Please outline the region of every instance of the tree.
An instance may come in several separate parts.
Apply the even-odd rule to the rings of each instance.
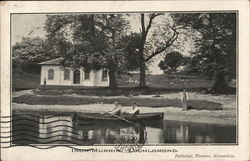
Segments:
[[[124,59],[123,49],[118,46],[119,41],[126,32],[127,22],[121,14],[104,14],[100,15],[96,14],[92,14],[86,15],[78,14],[76,15],[47,15],[46,28],[48,40],[54,45],[60,55],[66,58],[66,62],[68,63],[64,65],[69,65],[75,68],[83,67],[91,69],[96,69],[105,68],[109,69],[110,82],[109,86],[113,88],[117,87],[116,80],[116,71],[123,70],[125,58]],[[66,41],[70,43],[70,47],[65,49],[64,45]],[[64,43],[58,44],[61,40]]]
[[[159,64],[160,69],[164,71],[164,73],[167,73],[176,74],[177,70],[178,67],[183,64],[183,59],[184,61],[183,55],[176,51],[174,51],[169,53],[165,56],[164,60],[161,60]]]
[[[141,34],[133,32],[129,34],[122,37],[121,41],[119,41],[119,46],[124,49],[124,51],[126,62],[124,65],[125,65],[125,71],[122,71],[126,73],[128,72],[126,71],[131,71],[138,70],[139,66],[139,49],[140,45],[139,43]]]
[[[195,43],[196,43],[196,52],[193,53],[192,63],[194,64],[194,69],[199,72],[204,74],[210,78],[215,77],[216,82],[213,87],[214,92],[220,93],[222,92],[226,92],[229,87],[225,80],[226,75],[227,76],[236,78],[236,13],[192,13],[184,14],[180,13],[176,13],[171,15],[176,23],[184,26],[188,29],[193,29],[198,32]]]
[[[14,67],[19,68],[26,72],[31,72],[35,73],[40,71],[40,66],[38,66],[38,64],[39,62],[47,60],[53,58],[53,55],[50,54],[49,49],[50,49],[49,45],[47,41],[42,39],[38,37],[32,38],[27,37],[23,37],[21,41],[16,43],[12,48],[12,62]]]
[[[139,52],[138,50],[140,77],[140,81],[139,86],[141,87],[145,87],[146,85],[145,76],[146,64],[150,62],[153,58],[169,49],[177,39],[179,34],[181,33],[177,30],[181,30],[181,26],[177,26],[176,24],[167,22],[163,25],[161,25],[162,32],[159,32],[158,27],[156,30],[152,31],[152,33],[149,37],[149,33],[152,28],[153,22],[156,18],[160,16],[164,16],[164,14],[160,13],[154,13],[150,14],[140,14],[141,28],[139,44]],[[145,19],[146,15],[148,15],[147,18],[146,17]]]

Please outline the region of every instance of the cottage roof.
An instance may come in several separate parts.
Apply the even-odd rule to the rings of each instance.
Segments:
[[[46,61],[39,63],[37,64],[42,65],[61,65],[64,60],[64,59],[65,58],[62,57],[58,58]]]

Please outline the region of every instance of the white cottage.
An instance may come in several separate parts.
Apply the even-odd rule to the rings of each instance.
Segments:
[[[39,63],[41,66],[41,77],[40,84],[43,85],[53,85],[74,86],[96,86],[94,87],[101,86],[108,86],[109,84],[109,80],[108,71],[103,69],[99,70],[94,70],[88,71],[83,68],[77,69],[73,69],[69,67],[64,67],[62,64],[64,60],[64,58],[61,58],[63,57],[51,60]]]

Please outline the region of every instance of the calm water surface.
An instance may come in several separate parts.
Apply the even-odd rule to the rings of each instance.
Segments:
[[[199,123],[195,123],[175,121],[157,121],[151,120],[132,123],[121,120],[119,121],[104,121],[88,119],[84,120],[72,120],[72,117],[68,115],[54,116],[51,115],[35,114],[40,117],[36,117],[27,115],[14,115],[12,125],[12,140],[14,144],[24,145],[29,144],[73,144],[82,145],[105,144],[113,144],[126,143],[130,144],[136,142],[148,145],[168,143],[236,143],[236,127],[232,125],[218,125]]]

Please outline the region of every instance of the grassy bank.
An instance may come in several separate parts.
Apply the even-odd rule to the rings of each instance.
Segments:
[[[153,95],[157,96],[160,94],[164,94],[172,92],[178,92],[183,90],[183,88],[177,88],[173,89],[169,88],[168,89],[164,88],[148,87],[144,88],[132,87],[119,87],[115,89],[111,89],[107,87],[92,87],[72,86],[45,86],[41,88],[38,90],[33,91],[37,94],[42,95],[56,95],[69,94],[73,94],[91,96],[129,96],[148,95]],[[191,91],[193,92],[206,91],[206,89],[201,88],[198,88],[194,89],[186,89],[190,92]]]
[[[40,74],[25,73],[21,73],[13,72],[12,79],[12,90],[15,91],[19,90],[30,89],[39,88],[40,86]]]
[[[147,86],[155,88],[175,89],[184,89],[182,88],[191,89],[198,89],[211,88],[214,83],[214,81],[201,78],[193,79],[183,79],[173,78],[169,78],[169,75],[160,74],[156,75],[147,74],[146,76],[146,80]],[[122,75],[119,79],[118,77],[117,82],[119,86],[134,87],[139,86],[140,75],[138,74],[133,74],[129,75]]]
[[[184,88],[188,89],[192,89],[196,91],[202,89],[206,89],[211,88],[214,82],[212,81],[207,80],[203,79],[187,80],[183,79],[170,79],[165,75],[155,75],[147,74],[146,77],[147,86],[154,89],[166,89],[174,91],[182,90]],[[40,73],[29,73],[13,71],[12,76],[12,84],[13,90],[32,89],[36,88],[40,88]],[[121,75],[121,77],[117,77],[117,81],[118,87],[134,88],[135,87],[139,86],[139,74],[133,74],[129,75]],[[71,89],[77,88],[81,89],[83,88],[87,88],[88,87],[78,86],[73,87],[71,86],[69,87],[61,87],[64,88],[73,88]],[[46,87],[49,88],[54,88],[56,87],[50,86]]]
[[[137,98],[133,97],[117,98],[112,98],[90,97],[83,97],[61,96],[44,96],[28,95],[24,95],[19,97],[13,98],[13,102],[18,103],[22,103],[34,105],[78,105],[93,104],[97,103],[112,104],[116,101],[117,101],[123,106],[131,106],[132,101],[136,101],[139,106],[150,107],[155,107],[153,108],[162,107],[177,107],[181,108],[182,106],[180,100],[176,99],[160,98]],[[207,110],[222,110],[222,107],[220,103],[217,103],[205,100],[192,100],[188,101],[188,109]]]

